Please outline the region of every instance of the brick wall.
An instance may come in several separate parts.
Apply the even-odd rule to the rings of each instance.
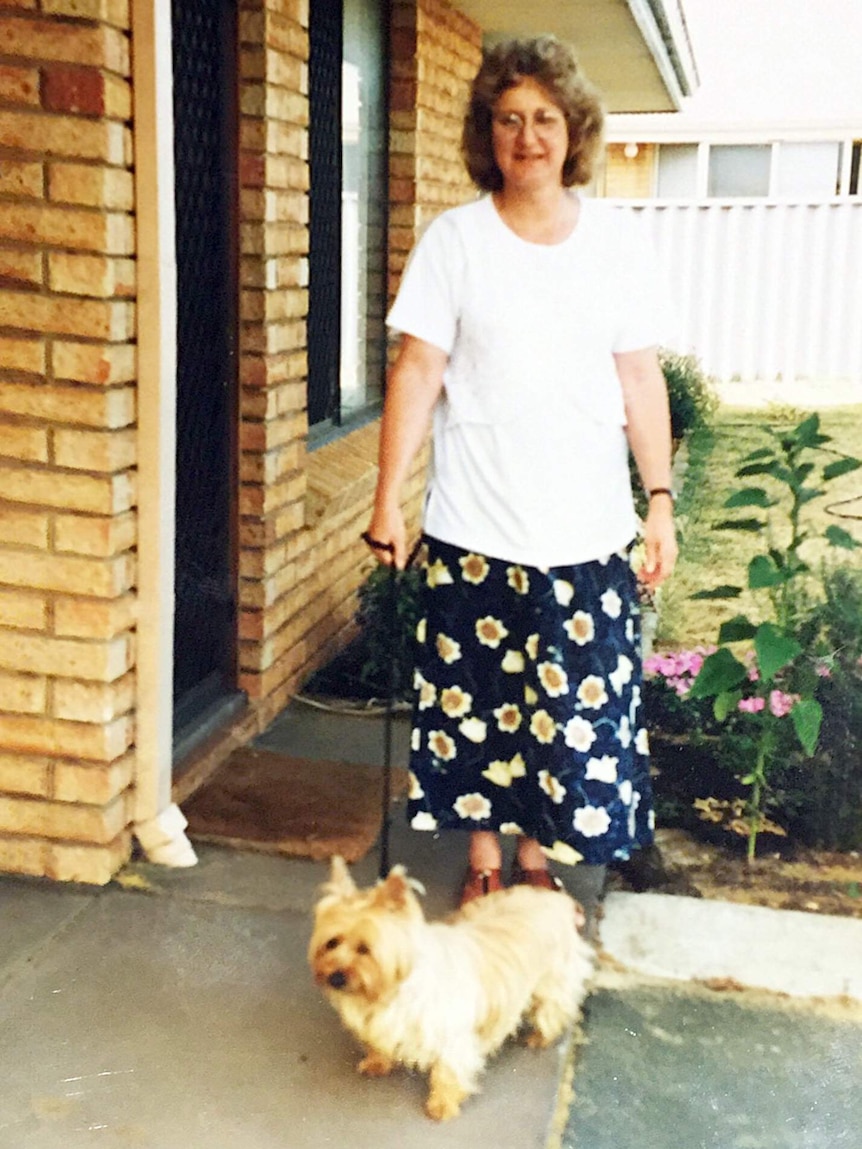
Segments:
[[[133,775],[135,522],[134,239],[128,4],[120,0],[45,0],[40,4],[0,2],[0,289],[0,869],[89,881],[104,881],[127,854],[130,844],[128,789]]]
[[[308,306],[308,0],[246,0],[241,15],[241,204],[242,224],[240,558],[240,685],[254,702],[261,727],[283,707],[303,681],[352,635],[357,589],[371,565],[359,535],[367,524],[376,473],[376,426],[366,427],[311,453],[307,450],[306,379],[306,318]]]
[[[359,534],[368,523],[375,478],[377,426],[364,428],[309,454],[305,449],[305,317],[307,309],[308,240],[305,190],[307,183],[307,2],[281,0],[278,16],[247,7],[243,51],[243,318],[242,375],[243,392],[241,530],[241,685],[272,714],[279,710],[302,681],[352,635],[357,589],[372,566]],[[396,0],[392,8],[390,279],[393,289],[420,228],[442,209],[475,195],[459,157],[459,139],[467,92],[481,55],[479,28],[441,0]],[[407,488],[407,504],[414,527],[419,521],[425,459],[419,459]],[[263,36],[269,49],[262,57],[257,46]]]
[[[460,157],[461,130],[471,82],[481,62],[481,28],[443,0],[393,0],[391,45],[392,61],[390,140],[390,296],[394,296],[406,260],[421,231],[441,210],[467,201],[477,194]]]

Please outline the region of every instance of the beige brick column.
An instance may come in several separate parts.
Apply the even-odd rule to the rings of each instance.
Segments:
[[[277,644],[273,637],[297,606],[289,596],[308,573],[305,526],[306,468],[306,317],[308,306],[308,0],[244,0],[240,16],[241,52],[241,363],[240,586],[240,684],[255,700],[267,695],[302,665],[303,653],[298,642]]]
[[[136,497],[134,243],[128,5],[114,0],[52,0],[36,12],[33,5],[3,5],[0,129],[0,552],[0,869],[97,882],[107,880],[128,852],[133,753]]]
[[[421,231],[441,210],[470,200],[478,193],[467,175],[460,153],[461,131],[471,83],[481,61],[481,28],[444,0],[393,0],[391,22],[390,216],[390,295],[394,297],[406,259]]]

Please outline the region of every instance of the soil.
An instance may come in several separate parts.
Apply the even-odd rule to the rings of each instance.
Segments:
[[[778,853],[765,852],[750,864],[738,849],[699,840],[691,832],[681,829],[659,829],[656,833],[656,846],[630,862],[615,868],[609,879],[609,889],[645,891],[706,898],[807,912],[862,918],[862,856],[859,852],[837,853],[798,847]]]

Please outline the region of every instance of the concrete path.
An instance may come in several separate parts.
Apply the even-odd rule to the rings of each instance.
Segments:
[[[354,1072],[359,1052],[313,984],[306,963],[311,906],[329,867],[319,863],[204,847],[197,868],[177,871],[136,862],[101,892],[0,877],[0,1072],[0,1149],[323,1149],[416,1149],[486,1145],[501,1149],[544,1149],[553,1122],[568,1044],[541,1053],[511,1045],[494,1060],[485,1077],[483,1090],[458,1120],[441,1128],[423,1115],[425,1081],[402,1072],[384,1080],[365,1080]],[[304,755],[380,762],[380,721],[341,718],[296,707],[269,731],[260,744]],[[393,824],[392,855],[426,884],[429,915],[448,913],[464,866],[463,844],[408,831],[402,815]],[[374,881],[378,861],[372,854],[353,869],[361,885]],[[406,723],[396,729],[396,754],[405,750]],[[579,881],[602,883],[587,869]]]
[[[563,1149],[855,1149],[862,1145],[862,1018],[831,1003],[792,1000],[752,993],[716,993],[690,984],[650,985],[624,983],[598,988],[590,1000],[586,1024],[589,1042],[580,1053],[575,1081],[575,1097],[561,1142]]]
[[[838,937],[833,920],[770,911],[753,926],[734,906],[644,895],[612,895],[604,905],[601,935],[608,952],[587,1011],[584,1049],[570,1041],[542,1053],[510,1045],[487,1067],[482,1094],[468,1103],[461,1118],[441,1128],[423,1116],[424,1081],[405,1073],[372,1082],[355,1074],[356,1047],[311,982],[305,958],[313,900],[327,869],[320,863],[206,848],[192,870],[171,870],[135,862],[103,891],[0,877],[0,1149],[441,1149],[672,1149],[809,1149],[862,1144],[859,1081],[862,1022],[850,1000],[831,1000],[828,1011],[805,1000],[796,1013],[780,1008],[774,995],[712,993],[685,979],[718,976],[760,985],[756,955],[771,954],[768,964],[815,968],[813,954],[830,949],[854,993],[862,923]],[[380,762],[380,722],[314,712],[294,704],[259,743],[302,755]],[[410,832],[398,816],[393,825],[392,855],[426,884],[429,915],[447,913],[462,873],[464,842]],[[602,877],[598,868],[574,868],[564,874],[574,893],[594,908]],[[743,939],[731,969],[715,938]],[[370,855],[353,871],[361,883],[374,881],[377,859]],[[805,959],[800,930],[787,929],[796,917],[804,919],[811,961]],[[396,730],[396,756],[406,750],[406,722]]]

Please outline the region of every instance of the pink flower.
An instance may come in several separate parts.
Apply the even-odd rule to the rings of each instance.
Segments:
[[[831,670],[827,663],[823,662],[819,662],[815,664],[815,673],[818,677],[822,677],[826,678],[831,677]]]
[[[717,648],[713,646],[698,646],[692,650],[674,651],[652,654],[643,661],[643,672],[650,677],[659,677],[681,697],[687,696],[708,655],[713,653]]]
[[[681,677],[668,677],[667,682],[668,686],[674,689],[679,697],[685,697],[690,691],[692,683],[690,679],[686,679]]]
[[[790,713],[798,697],[776,689],[771,691],[769,698],[769,708],[772,714],[777,717],[782,717]]]
[[[738,709],[743,712],[750,713],[756,713],[763,710],[766,704],[764,699],[759,697],[754,697],[747,699],[741,699],[738,704]]]
[[[679,659],[681,670],[695,677],[699,673],[704,661],[703,655],[695,651],[685,651],[680,654]]]

